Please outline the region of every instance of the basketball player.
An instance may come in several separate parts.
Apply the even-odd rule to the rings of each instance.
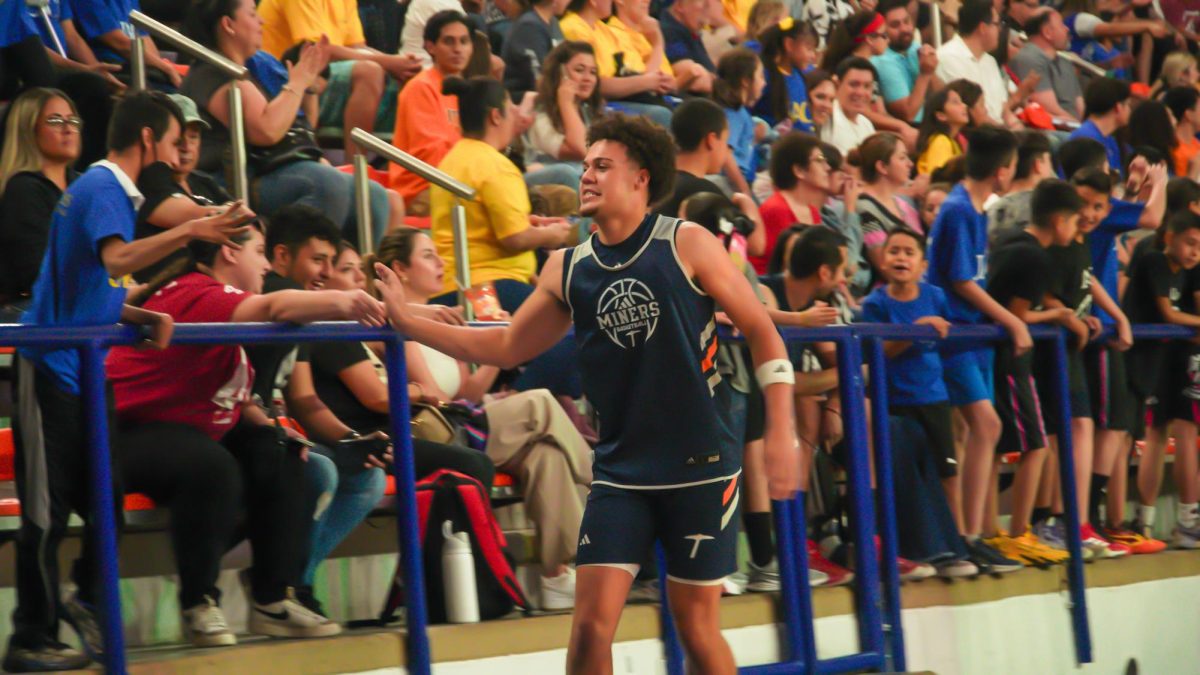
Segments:
[[[718,627],[722,579],[734,571],[741,470],[740,441],[731,430],[727,387],[713,365],[717,349],[714,306],[719,304],[746,338],[766,400],[766,458],[772,499],[788,499],[798,490],[799,457],[792,413],[793,373],[782,340],[744,276],[735,269],[722,245],[701,226],[649,213],[651,205],[670,195],[675,172],[673,139],[646,119],[615,115],[591,126],[580,189],[581,213],[592,218],[599,231],[576,248],[551,253],[535,289],[507,327],[475,328],[441,326],[412,315],[406,307],[400,283],[393,271],[377,264],[376,271],[394,326],[413,339],[459,359],[509,368],[528,361],[559,341],[573,324],[586,395],[600,413],[601,439],[595,453],[594,480],[581,527],[574,618],[567,659],[568,673],[612,673],[612,642],[630,585],[657,538],[666,550],[669,600],[692,672],[723,674],[736,672],[733,656]]]

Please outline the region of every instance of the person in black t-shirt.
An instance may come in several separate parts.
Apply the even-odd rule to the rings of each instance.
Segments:
[[[135,237],[140,239],[151,236],[192,219],[214,214],[218,206],[232,202],[230,195],[210,177],[195,171],[201,148],[201,133],[211,126],[201,118],[193,101],[185,96],[173,94],[169,97],[178,105],[184,117],[185,125],[178,142],[179,162],[175,167],[160,162],[150,165],[139,176],[138,187],[145,199],[137,214]],[[186,247],[181,247],[178,251],[154,265],[135,273],[135,280],[145,283],[162,270],[187,256]]]
[[[710,100],[698,98],[686,101],[675,110],[672,119],[671,130],[679,151],[676,155],[676,179],[672,195],[653,209],[657,213],[670,217],[682,217],[681,206],[687,198],[700,193],[724,194],[723,190],[704,176],[720,173],[729,152],[728,140],[729,134],[728,120],[722,108]],[[747,254],[754,256],[762,255],[766,246],[765,231],[757,206],[749,195],[735,193],[730,198],[740,210],[756,224],[754,230],[746,236]]]
[[[34,87],[17,98],[10,107],[4,131],[6,151],[0,162],[0,254],[0,322],[17,322],[29,304],[34,282],[37,277],[49,236],[52,213],[64,190],[77,175],[71,167],[80,154],[82,123],[71,100],[60,91]]]
[[[987,290],[996,302],[1027,324],[1056,323],[1086,334],[1088,329],[1072,310],[1064,307],[1047,308],[1047,297],[1055,288],[1048,282],[1052,276],[1052,260],[1046,249],[1052,245],[1067,246],[1076,237],[1082,200],[1070,184],[1054,178],[1038,183],[1031,200],[1031,222],[1023,230],[1001,233],[989,256]],[[1021,456],[1013,486],[1012,514],[1008,534],[996,536],[986,542],[1007,557],[1032,565],[1065,561],[1068,555],[1042,543],[1030,528],[1032,512],[1047,453],[1047,435],[1033,373],[1033,352],[1017,354],[1008,341],[996,345],[995,366],[995,407],[1002,424],[997,453],[1020,452]],[[999,461],[993,467],[993,482],[998,478]]]
[[[1174,473],[1179,493],[1178,515],[1172,542],[1178,548],[1200,548],[1200,517],[1197,513],[1200,490],[1198,483],[1196,447],[1198,415],[1197,402],[1200,398],[1196,383],[1200,376],[1194,350],[1185,346],[1165,350],[1162,344],[1141,342],[1135,345],[1132,356],[1131,379],[1135,392],[1148,408],[1146,445],[1138,470],[1139,514],[1156,503],[1162,479],[1162,465],[1167,439],[1167,422],[1174,421],[1169,432],[1175,437],[1177,450]],[[1163,235],[1163,250],[1148,249],[1131,266],[1129,283],[1123,303],[1130,320],[1136,323],[1169,323],[1200,329],[1200,317],[1196,313],[1196,294],[1200,289],[1195,271],[1200,260],[1200,217],[1188,209],[1172,214]]]

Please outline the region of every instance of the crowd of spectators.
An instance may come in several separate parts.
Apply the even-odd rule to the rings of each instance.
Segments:
[[[375,261],[394,270],[419,313],[453,323],[457,290],[496,299],[490,319],[505,319],[530,297],[546,251],[579,244],[590,233],[577,208],[588,127],[608,114],[643,115],[673,133],[675,185],[655,212],[701,223],[721,239],[779,325],[814,326],[862,321],[932,325],[999,323],[1013,339],[993,348],[888,343],[890,398],[899,438],[925,438],[914,480],[933,492],[921,508],[900,506],[904,578],[1003,572],[1064,560],[1066,536],[1054,454],[1059,425],[1047,407],[1050,359],[1030,342],[1027,324],[1060,324],[1080,340],[1070,360],[1077,489],[1087,555],[1108,558],[1162,550],[1156,508],[1167,438],[1177,438],[1174,476],[1181,496],[1170,543],[1200,549],[1200,476],[1196,467],[1193,348],[1161,350],[1132,343],[1131,323],[1199,325],[1195,268],[1200,251],[1200,13],[1185,2],[966,0],[951,14],[912,0],[503,0],[410,0],[389,44],[368,41],[358,0],[195,0],[163,19],[250,73],[245,80],[171,52],[129,22],[138,0],[50,0],[42,5],[0,1],[0,100],[6,100],[0,164],[0,320],[33,324],[145,323],[164,342],[173,322],[357,320],[382,325],[383,306],[371,293]],[[118,482],[169,508],[185,633],[198,646],[233,644],[214,583],[220,558],[238,532],[253,543],[251,632],[312,638],[337,632],[313,590],[316,568],[379,502],[385,461],[348,467],[338,454],[342,441],[387,437],[389,401],[376,344],[329,343],[300,346],[171,346],[164,351],[115,349],[109,358]],[[478,368],[409,344],[409,395],[418,402],[466,401],[486,416],[492,433],[480,449],[417,441],[417,474],[450,467],[491,486],[497,469],[515,476],[539,535],[543,609],[563,609],[574,602],[573,561],[591,461],[572,344],[568,340],[517,371]],[[83,513],[78,367],[71,352],[27,348],[17,357],[18,486],[26,506],[19,543],[18,613],[5,667],[80,666],[87,658],[58,641],[60,615],[96,644],[88,550],[75,570],[78,593],[59,603],[57,570],[22,561],[54,553],[72,510]],[[723,344],[718,366],[739,394],[748,481],[743,519],[751,553],[746,575],[726,583],[730,592],[779,588],[762,467],[762,404],[740,349]],[[820,344],[792,345],[806,491],[814,451],[840,457],[843,433],[833,349]],[[466,247],[455,247],[452,213],[461,200],[413,173],[372,157],[370,242],[359,241],[349,160],[365,151],[350,139],[354,127],[373,133],[476,190],[466,212]],[[843,514],[835,503],[810,524],[811,583],[848,583]],[[229,88],[241,90],[250,192],[245,204],[233,201]],[[999,455],[1016,452],[1011,516],[1003,529],[995,511]],[[134,41],[143,41],[149,91],[129,93]],[[1125,479],[1135,438],[1146,440],[1134,487]],[[310,450],[275,420],[296,419],[315,446]],[[472,288],[460,290],[454,268],[465,250]],[[32,460],[48,472],[21,475]],[[46,514],[28,507],[45,493]]]

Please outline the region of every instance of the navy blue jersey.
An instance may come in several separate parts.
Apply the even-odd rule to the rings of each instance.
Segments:
[[[714,301],[687,276],[680,263],[674,241],[680,220],[649,214],[631,237],[613,247],[603,245],[595,235],[565,254],[563,292],[572,313],[585,394],[599,413],[601,438],[595,452],[594,483],[626,487],[676,487],[718,480],[736,474],[741,468],[741,447],[731,425],[729,388],[715,369],[717,346]]]

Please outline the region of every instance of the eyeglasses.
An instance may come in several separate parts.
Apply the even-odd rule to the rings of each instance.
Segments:
[[[77,116],[63,117],[58,115],[54,115],[47,118],[44,122],[50,128],[57,131],[63,131],[67,126],[71,131],[80,132],[83,126],[83,120]]]

